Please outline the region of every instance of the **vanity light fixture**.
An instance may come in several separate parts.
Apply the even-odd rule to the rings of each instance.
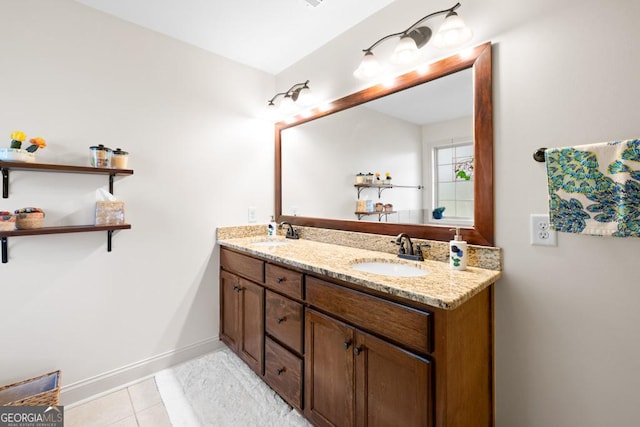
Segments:
[[[304,82],[295,84],[285,92],[278,93],[271,98],[268,102],[268,107],[270,110],[274,110],[278,109],[285,113],[290,113],[295,109],[296,105],[305,106],[311,105],[313,103],[311,91],[309,84],[309,80]],[[276,105],[276,101],[279,97],[283,97],[279,105]]]
[[[423,22],[433,17],[446,14],[444,21],[433,38],[433,44],[440,48],[449,49],[459,47],[471,39],[472,33],[455,11],[462,5],[458,3],[450,8],[432,13],[422,18],[405,30],[382,37],[369,47],[363,50],[364,56],[359,66],[354,72],[354,76],[361,79],[367,79],[375,77],[382,71],[383,67],[373,54],[373,49],[386,40],[399,37],[399,41],[390,59],[394,64],[407,64],[413,62],[418,56],[419,50],[428,43],[432,35],[432,29],[426,26],[420,26]]]

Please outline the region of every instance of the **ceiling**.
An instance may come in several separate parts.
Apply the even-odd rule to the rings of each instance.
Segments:
[[[334,38],[395,0],[233,0],[75,0],[81,3],[122,19],[204,49],[235,61],[275,75],[322,46]],[[310,6],[319,2],[316,7]]]

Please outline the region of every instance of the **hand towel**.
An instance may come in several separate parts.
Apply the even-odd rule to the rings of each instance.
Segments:
[[[547,149],[545,155],[548,183],[551,228],[559,231],[595,235],[621,237],[640,237],[640,138],[630,140],[606,142],[570,147]]]

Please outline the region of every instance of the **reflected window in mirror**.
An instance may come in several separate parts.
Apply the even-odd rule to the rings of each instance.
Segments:
[[[474,198],[473,185],[474,187],[473,145],[471,141],[459,143],[443,145],[433,147],[433,210],[430,217],[436,222],[444,220],[449,224],[453,223],[464,224],[472,224]]]

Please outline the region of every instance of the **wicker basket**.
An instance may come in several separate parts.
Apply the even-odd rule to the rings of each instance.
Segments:
[[[31,212],[27,213],[16,213],[16,229],[32,229],[41,228],[44,220],[44,212]]]
[[[12,384],[0,387],[0,406],[59,406],[60,382],[60,377],[61,373],[59,370],[36,377]]]
[[[16,217],[13,215],[0,215],[0,231],[13,231],[15,228]]]

